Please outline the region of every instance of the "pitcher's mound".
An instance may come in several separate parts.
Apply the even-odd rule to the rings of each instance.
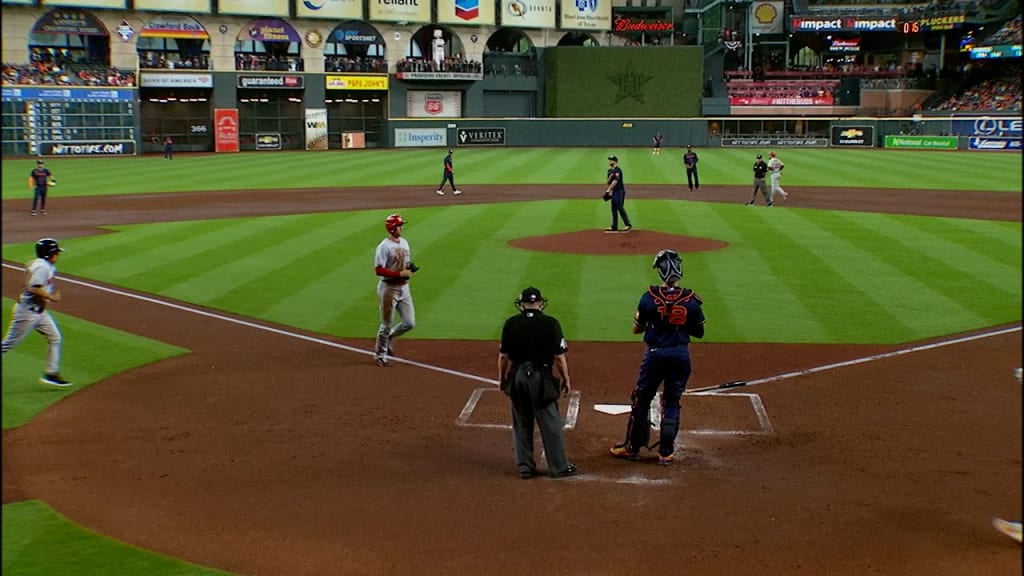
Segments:
[[[681,253],[716,250],[727,247],[727,243],[717,240],[634,229],[628,232],[609,233],[602,230],[585,230],[559,234],[515,239],[509,242],[511,246],[523,249],[550,252],[607,255],[652,255],[663,249],[671,249]]]

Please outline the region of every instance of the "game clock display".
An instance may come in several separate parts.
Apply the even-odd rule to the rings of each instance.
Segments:
[[[934,31],[951,30],[960,28],[966,21],[966,15],[951,15],[947,16],[925,17],[911,20],[899,21],[897,27],[898,31],[907,34]]]
[[[137,90],[127,88],[105,88],[14,86],[3,88],[3,155],[118,155],[135,154]]]

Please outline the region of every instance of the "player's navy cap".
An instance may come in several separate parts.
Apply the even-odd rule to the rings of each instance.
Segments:
[[[687,145],[687,149],[692,149],[692,145]]]
[[[609,160],[616,162],[618,162],[618,160],[617,156],[612,155],[614,156],[609,156],[608,159]]]
[[[532,287],[528,287],[522,291],[520,298],[520,302],[532,303],[537,302],[543,300],[543,297],[539,289]]]
[[[762,159],[762,155],[761,154],[757,154],[756,157],[756,159]]]
[[[43,164],[44,162],[44,161],[40,159],[41,160],[37,160],[37,165],[39,164]]]

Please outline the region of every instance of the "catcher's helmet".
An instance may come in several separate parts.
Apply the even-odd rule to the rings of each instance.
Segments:
[[[679,255],[675,250],[660,250],[656,256],[652,267],[658,270],[659,276],[666,282],[676,282],[682,279],[683,275],[683,271],[681,259]]]
[[[55,239],[51,238],[43,238],[38,240],[35,246],[35,251],[38,258],[47,258],[57,253],[63,252],[63,250]]]
[[[520,296],[515,300],[515,306],[522,311],[523,308],[522,303],[533,303],[540,302],[541,304],[540,308],[543,309],[547,304],[547,299],[543,297],[539,289],[532,287],[527,287],[522,292]]]
[[[385,224],[386,228],[389,233],[393,233],[400,227],[407,223],[400,214],[395,213],[388,216],[385,220]]]

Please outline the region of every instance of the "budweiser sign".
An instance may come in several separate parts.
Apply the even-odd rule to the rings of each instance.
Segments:
[[[672,32],[674,29],[674,22],[657,20],[649,21],[645,19],[634,19],[627,17],[617,17],[612,25],[615,32]]]

